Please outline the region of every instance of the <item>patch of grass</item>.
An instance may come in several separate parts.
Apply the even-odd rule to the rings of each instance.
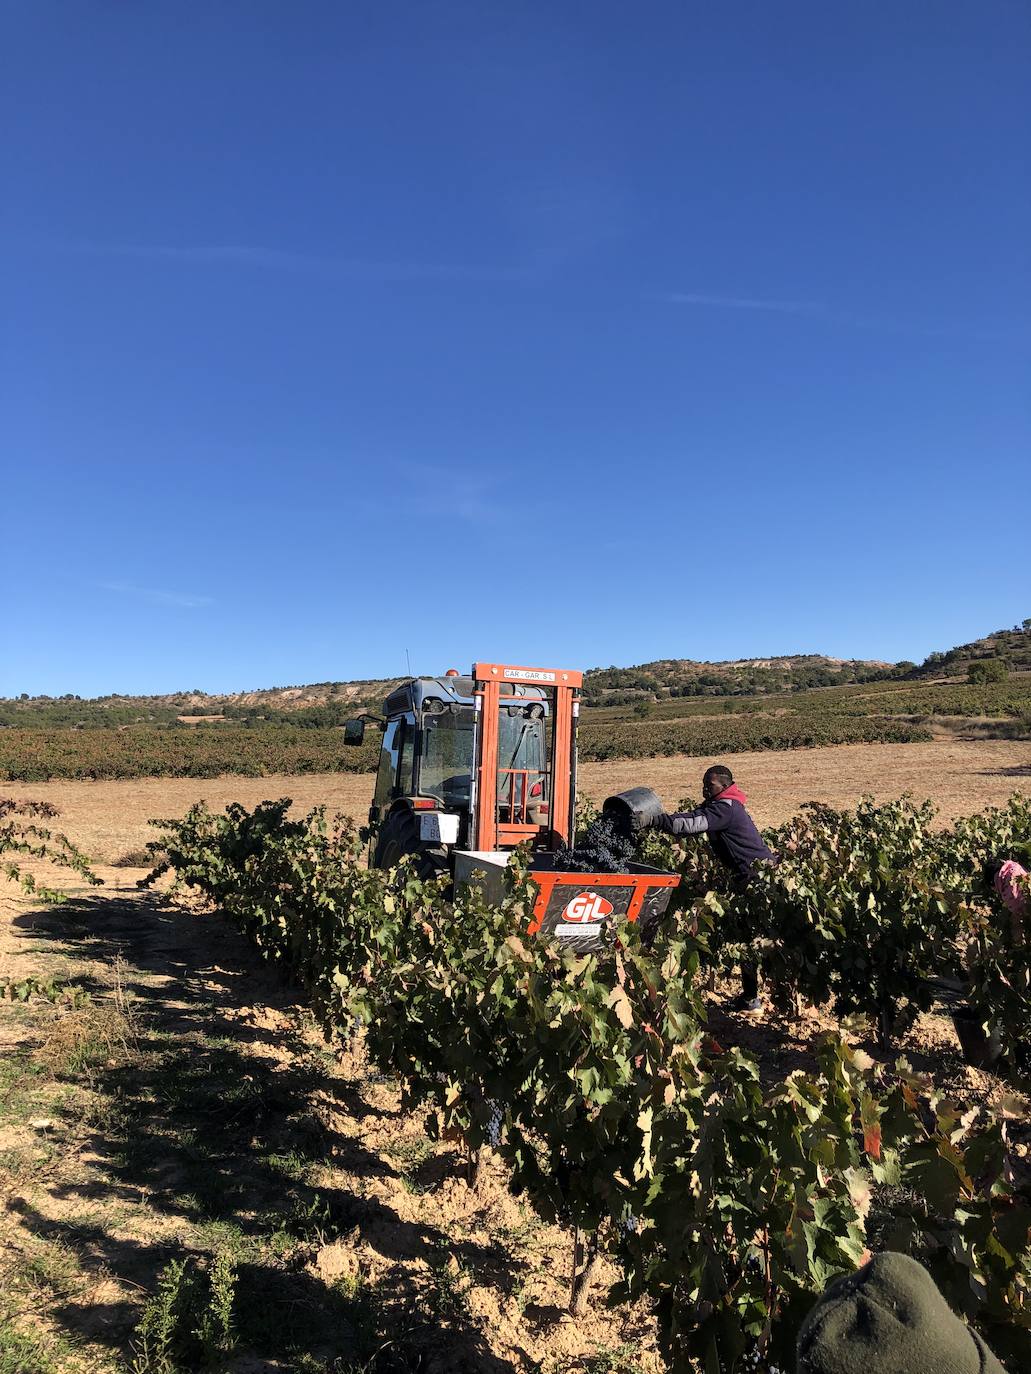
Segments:
[[[11,1266],[8,1272],[8,1279],[12,1288],[35,1295],[65,1296],[71,1294],[80,1286],[81,1272],[77,1256],[69,1246],[57,1241],[50,1241],[19,1257]]]
[[[212,1222],[227,1218],[245,1202],[248,1192],[247,1181],[233,1174],[232,1161],[213,1156],[208,1161],[187,1158],[181,1165],[181,1189],[175,1196],[176,1208],[197,1222]]]
[[[41,1074],[40,1066],[33,1062],[25,1051],[17,1051],[0,1060],[0,1122],[11,1123],[24,1121],[40,1102]]]
[[[515,1279],[512,1289],[512,1296],[516,1304],[520,1317],[524,1316],[530,1301],[529,1284],[529,1275],[520,1275]]]
[[[195,1223],[191,1231],[191,1238],[202,1250],[224,1253],[238,1263],[259,1261],[262,1251],[260,1241],[249,1235],[235,1222],[222,1219],[212,1219]]]
[[[98,1093],[91,1096],[82,1095],[72,1101],[69,1107],[69,1123],[73,1121],[84,1130],[100,1132],[106,1135],[117,1136],[127,1134],[140,1117],[140,1105],[120,1097],[105,1096]]]
[[[15,1182],[22,1183],[30,1181],[40,1173],[45,1167],[51,1152],[39,1152],[47,1157],[37,1159],[35,1153],[29,1149],[12,1147],[0,1151],[0,1174]]]
[[[273,1152],[261,1157],[262,1161],[270,1169],[295,1182],[309,1182],[316,1163],[297,1149],[279,1153]]]
[[[53,1362],[47,1345],[41,1338],[25,1334],[14,1329],[9,1320],[0,1315],[0,1374],[59,1374],[59,1366]]]
[[[145,1305],[132,1342],[132,1374],[174,1374],[226,1362],[236,1343],[233,1309],[236,1289],[236,1269],[230,1256],[219,1252],[203,1272],[192,1259],[172,1260],[160,1273],[156,1293]]]
[[[57,989],[51,1001],[60,997],[64,1004],[56,1009],[39,1045],[33,1053],[34,1062],[52,1078],[86,1079],[92,1087],[96,1071],[103,1065],[110,1067],[134,1062],[139,1057],[139,1026],[135,1008],[126,991],[126,965],[120,957],[115,959],[110,976],[110,992],[101,1001],[73,985]]]
[[[156,1103],[165,1109],[184,1114],[208,1113],[214,1116],[240,1118],[246,1115],[251,1118],[263,1110],[262,1087],[251,1074],[240,1074],[234,1057],[213,1052],[209,1042],[182,1041],[176,1050],[154,1066],[150,1086]]]
[[[0,1300],[0,1374],[63,1374],[74,1366],[72,1347],[64,1340],[29,1331],[16,1324],[17,1314],[7,1302]]]
[[[410,1170],[416,1168],[428,1159],[434,1153],[435,1145],[426,1135],[417,1137],[406,1137],[384,1147],[383,1153],[397,1164],[400,1169]]]
[[[273,1214],[265,1219],[271,1226],[269,1243],[274,1253],[284,1255],[296,1248],[298,1242],[309,1244],[325,1245],[339,1236],[339,1228],[333,1216],[331,1206],[321,1194],[314,1192],[311,1196],[304,1198],[295,1198],[291,1210],[284,1215],[277,1216]]]
[[[520,1209],[520,1222],[514,1226],[503,1228],[510,1246],[515,1247],[527,1245],[536,1237],[546,1230],[545,1224],[537,1215],[521,1204]]]
[[[171,1200],[176,1211],[187,1216],[203,1214],[204,1209],[200,1200],[193,1193],[177,1193]],[[207,1225],[210,1221],[203,1221],[200,1225]]]
[[[409,1193],[421,1193],[426,1190],[416,1177],[416,1173],[420,1166],[433,1156],[435,1146],[426,1136],[420,1137],[406,1137],[384,1148],[383,1153],[396,1167],[402,1184]]]
[[[127,1218],[132,1214],[132,1209],[123,1205],[102,1207],[98,1206],[77,1211],[61,1221],[60,1226],[64,1235],[70,1243],[87,1243],[96,1237],[97,1233],[117,1228]]]
[[[448,1249],[442,1242],[430,1266],[435,1290],[434,1312],[445,1320],[462,1317],[468,1314],[468,1292],[470,1277],[468,1270]]]
[[[393,1310],[382,1289],[359,1276],[340,1278],[331,1288],[331,1307],[338,1321],[347,1333],[347,1354],[321,1358],[309,1349],[291,1348],[286,1353],[295,1374],[409,1374],[423,1367],[423,1362],[409,1342],[415,1328],[400,1326],[397,1312]]]
[[[4,1008],[4,1017],[6,1021],[13,1022],[17,1024],[25,1024],[36,1020],[36,1011],[33,1007],[20,1003],[14,1003]]]
[[[127,1059],[134,1051],[137,1041],[137,1032],[132,1020],[113,1003],[91,1003],[73,1010],[57,1014],[42,1043],[34,1052],[35,1062],[53,1078],[85,1078],[92,1083],[96,1069],[114,1059]]]
[[[639,1367],[635,1346],[628,1344],[622,1344],[618,1347],[600,1347],[581,1364],[576,1368],[584,1374],[638,1374]]]
[[[18,948],[9,952],[11,957],[17,958],[29,956],[45,956],[49,963],[54,963],[62,956],[65,960],[65,967],[67,967],[68,961],[74,952],[70,946],[66,946],[56,940],[51,943],[44,944],[32,943],[22,945]]]

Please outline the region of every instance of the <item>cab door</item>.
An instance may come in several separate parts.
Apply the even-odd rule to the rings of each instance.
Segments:
[[[399,757],[399,748],[401,720],[396,719],[388,722],[384,730],[373,801],[371,820],[378,820],[383,818],[395,794]]]
[[[383,818],[395,800],[412,795],[416,723],[414,715],[410,713],[388,722],[384,731],[373,802],[370,818],[374,820]]]

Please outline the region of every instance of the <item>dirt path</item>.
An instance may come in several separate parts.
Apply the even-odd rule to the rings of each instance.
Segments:
[[[124,870],[100,869],[107,885],[53,909],[1,895],[0,978],[54,977],[91,994],[86,1006],[0,1002],[4,1071],[0,1086],[0,1319],[0,1367],[18,1374],[114,1374],[140,1346],[141,1305],[172,1261],[186,1261],[181,1302],[187,1313],[172,1331],[185,1370],[207,1365],[233,1372],[431,1374],[656,1370],[651,1322],[638,1312],[597,1309],[577,1325],[564,1318],[568,1240],[510,1196],[496,1167],[474,1191],[451,1148],[429,1143],[419,1114],[401,1113],[397,1091],[353,1057],[330,1053],[302,1006],[225,923],[140,894]],[[202,1325],[218,1258],[229,1267],[236,1347],[202,1351],[189,1332]]]
[[[849,745],[785,752],[772,751],[729,756],[729,763],[749,797],[754,814],[762,825],[782,823],[805,801],[816,799],[839,805],[852,804],[867,792],[885,800],[911,790],[919,799],[930,797],[940,806],[945,820],[1002,802],[1013,790],[1031,790],[1031,745],[1008,741],[962,742],[941,740],[922,745]],[[53,802],[62,811],[64,828],[97,862],[110,862],[140,848],[156,834],[147,823],[150,818],[179,816],[198,798],[219,809],[235,799],[250,807],[262,799],[289,796],[304,811],[318,804],[364,820],[373,790],[369,775],[326,774],[256,778],[229,776],[213,779],[148,779],[89,783],[61,781],[35,784],[0,784],[0,792]],[[654,787],[671,807],[686,795],[699,795],[701,774],[711,761],[680,756],[582,765],[578,785],[597,802],[623,788],[643,784]]]

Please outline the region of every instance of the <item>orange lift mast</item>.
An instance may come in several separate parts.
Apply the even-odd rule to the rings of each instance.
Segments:
[[[472,809],[475,850],[492,851],[544,837],[549,849],[572,844],[576,787],[576,736],[583,676],[579,671],[476,662],[472,669],[476,715]],[[543,795],[547,798],[548,824],[535,824],[528,818],[529,769],[506,769],[508,793],[508,820],[499,819],[499,714],[503,703],[502,686],[531,686],[548,692],[552,702],[552,728]]]

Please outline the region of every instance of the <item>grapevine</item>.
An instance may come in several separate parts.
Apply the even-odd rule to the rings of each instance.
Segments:
[[[405,861],[389,874],[361,867],[364,833],[319,812],[293,820],[285,800],[215,816],[201,807],[163,825],[162,845],[178,884],[198,889],[244,930],[266,956],[300,979],[328,1035],[346,1038],[360,1021],[373,1065],[400,1078],[405,1105],[426,1110],[431,1134],[462,1138],[472,1158],[488,1145],[509,1168],[511,1183],[541,1216],[569,1227],[574,1253],[570,1306],[582,1309],[594,1253],[608,1249],[623,1273],[615,1296],[640,1296],[652,1303],[671,1370],[734,1370],[747,1358],[785,1363],[801,1316],[832,1275],[853,1268],[872,1240],[919,1253],[952,1300],[1017,1367],[1031,1355],[1031,1198],[1010,1157],[1006,1125],[986,1111],[963,1116],[906,1071],[881,1068],[837,1038],[827,1040],[817,1076],[794,1075],[764,1090],[755,1061],[708,1039],[698,977],[719,946],[730,895],[700,891],[702,866],[693,869],[694,890],[648,951],[628,926],[613,950],[584,958],[528,934],[533,879],[517,855],[504,901],[490,907],[474,892],[447,901],[440,883],[417,880]],[[928,832],[929,813],[907,802],[848,813],[807,813],[795,823],[796,853],[769,876],[785,885],[769,912],[785,912],[791,864],[806,865],[842,906],[820,942],[855,946],[899,935],[908,943],[897,976],[903,1013],[921,1002],[910,981],[931,962],[917,921],[920,903],[934,907],[940,930],[962,930],[967,906],[962,843],[951,869]],[[878,978],[851,978],[844,954],[832,951],[817,968],[834,995],[879,1008],[885,992]],[[847,836],[859,852],[835,867],[826,856]],[[781,970],[816,993],[823,984],[799,965]],[[846,892],[856,888],[876,898],[845,912]],[[878,841],[891,860],[874,861]]]

